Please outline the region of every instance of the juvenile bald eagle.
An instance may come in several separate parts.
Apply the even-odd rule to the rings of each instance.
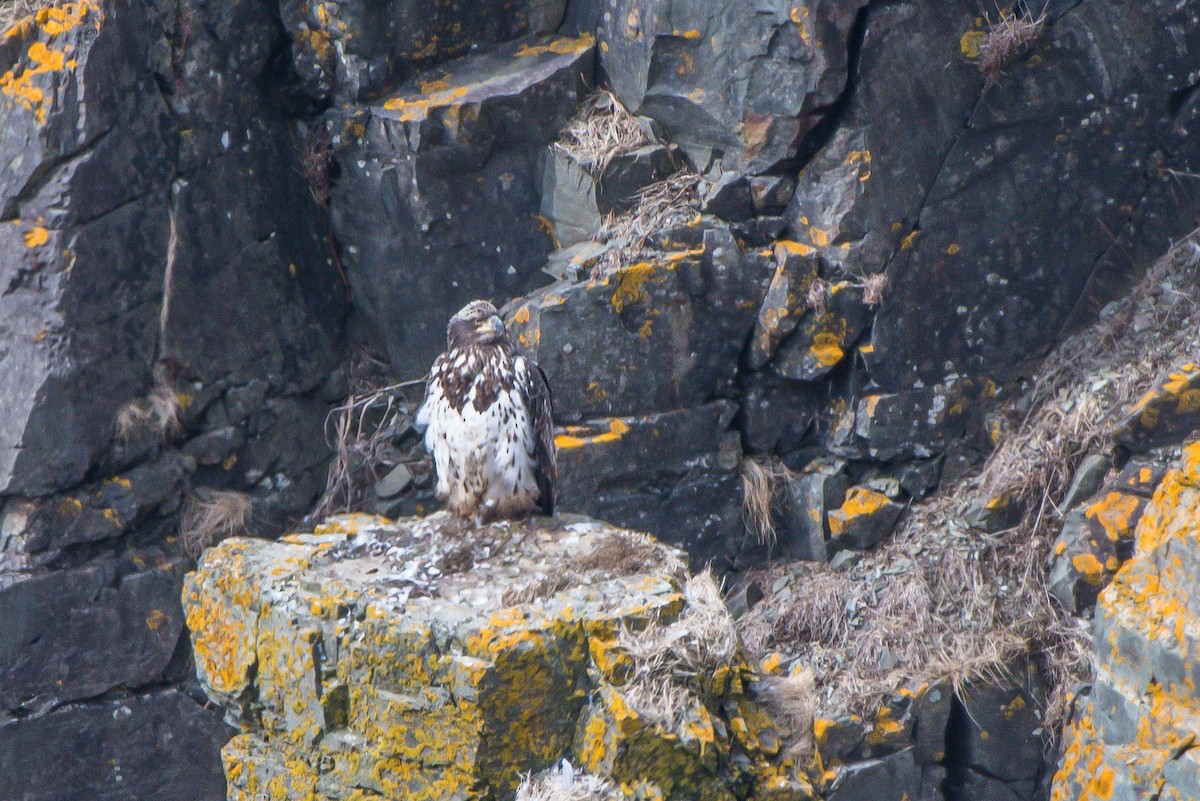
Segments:
[[[456,516],[473,519],[478,526],[489,519],[518,517],[537,510],[546,515],[554,514],[556,462],[550,393],[544,374],[533,361],[517,353],[507,337],[504,324],[495,307],[486,301],[473,301],[452,317],[447,328],[448,349],[435,360],[429,375],[425,400],[417,416],[417,426],[425,425],[425,446],[433,454],[437,476],[436,494]]]

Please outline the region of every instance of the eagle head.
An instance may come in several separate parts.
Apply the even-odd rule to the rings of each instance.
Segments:
[[[496,308],[489,301],[477,300],[466,305],[450,319],[447,331],[448,346],[452,348],[473,345],[488,345],[495,344],[505,339],[506,333],[504,324]]]

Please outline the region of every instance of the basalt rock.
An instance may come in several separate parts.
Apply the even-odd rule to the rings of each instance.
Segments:
[[[552,246],[550,233],[539,217],[545,150],[574,111],[592,71],[594,39],[586,36],[510,43],[486,54],[466,56],[427,72],[369,106],[338,109],[330,118],[335,156],[342,172],[332,202],[334,231],[343,248],[342,263],[349,276],[358,309],[366,316],[398,372],[419,376],[444,346],[445,321],[468,300],[483,297],[504,299],[528,292],[545,281],[540,271]]]
[[[672,142],[680,144],[702,171],[713,158],[731,169],[760,173],[796,156],[802,137],[818,123],[845,86],[848,76],[848,40],[861,2],[843,3],[817,2],[791,3],[773,2],[761,7],[700,2],[666,6],[645,0],[619,0],[604,10],[600,32],[603,51],[600,62],[617,95],[631,111],[655,118]]]
[[[706,594],[680,582],[683,555],[644,536],[579,517],[465,528],[444,515],[393,522],[366,516],[338,517],[312,534],[290,535],[278,543],[235,538],[210,551],[186,582],[184,601],[204,691],[245,727],[222,751],[232,799],[253,799],[270,787],[291,796],[434,799],[510,797],[523,773],[545,768],[566,756],[589,772],[644,786],[669,799],[754,797],[800,800],[812,791],[802,772],[789,776],[779,757],[783,735],[751,695],[749,666],[735,650],[701,669],[696,686],[668,714],[685,714],[679,725],[661,717],[636,689],[637,659],[618,634],[626,625],[671,637],[688,636],[689,614],[725,615],[714,585]]]
[[[177,690],[159,690],[145,695],[116,698],[62,707],[43,717],[0,721],[0,797],[25,801],[57,801],[81,797],[101,801],[177,801],[182,798],[198,801],[223,801],[227,798],[218,750],[233,732],[221,723],[219,716]]]

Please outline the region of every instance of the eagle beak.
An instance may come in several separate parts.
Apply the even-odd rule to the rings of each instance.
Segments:
[[[480,323],[476,329],[477,333],[495,338],[499,338],[505,334],[505,327],[503,322],[500,317],[493,315]]]

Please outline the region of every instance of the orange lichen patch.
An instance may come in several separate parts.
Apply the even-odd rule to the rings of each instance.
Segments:
[[[392,98],[384,102],[383,107],[389,111],[400,112],[399,121],[404,122],[411,122],[424,120],[432,108],[449,106],[456,102],[460,101],[468,95],[469,89],[464,86],[437,91],[425,97],[411,98],[401,96]]]
[[[842,337],[836,333],[827,331],[817,333],[814,337],[810,350],[815,360],[824,367],[831,367],[837,364],[844,358],[845,354],[842,344]]]
[[[37,247],[46,243],[49,239],[49,232],[45,227],[38,225],[25,232],[24,236],[24,240],[26,247],[31,248]]]
[[[779,240],[775,245],[775,255],[777,260],[781,261],[786,258],[786,254],[794,254],[800,256],[807,256],[816,252],[814,248],[809,245],[799,242],[787,240]]]
[[[619,418],[611,418],[608,424],[608,431],[603,433],[585,436],[578,436],[569,432],[582,429],[587,431],[586,427],[568,427],[568,433],[560,434],[555,437],[555,446],[560,449],[571,449],[589,445],[610,443],[620,440],[629,430],[629,425]]]
[[[515,52],[516,57],[526,57],[537,56],[549,53],[560,55],[566,55],[580,53],[593,46],[595,39],[591,34],[585,33],[577,38],[560,38],[541,45],[524,45]]]
[[[900,246],[902,250],[907,250],[912,247],[919,233],[918,231],[914,229],[901,240]]]
[[[1105,567],[1092,553],[1082,553],[1074,556],[1071,561],[1074,568],[1088,583],[1097,586],[1102,585],[1105,577]]]
[[[828,517],[831,533],[836,537],[844,534],[850,521],[860,517],[872,515],[891,505],[891,501],[882,493],[863,487],[854,487],[848,493],[845,501],[839,509],[830,513]]]
[[[513,316],[513,322],[520,324],[524,324],[528,323],[531,317],[531,312],[528,305],[522,305]]]
[[[1086,517],[1094,520],[1102,526],[1109,540],[1115,543],[1120,540],[1132,538],[1134,533],[1133,527],[1136,522],[1135,516],[1141,509],[1143,501],[1135,495],[1118,492],[1109,492],[1104,497],[1090,505],[1085,512]]]
[[[655,270],[650,262],[640,262],[626,267],[620,272],[617,286],[611,298],[611,303],[614,309],[619,313],[623,312],[631,303],[648,300],[649,297],[644,288],[644,284],[649,280]]]
[[[815,246],[820,247],[825,247],[831,242],[829,232],[816,226],[810,226],[808,231],[810,239]]]
[[[946,252],[949,255],[958,255],[961,251],[961,246],[956,243],[952,243],[947,247]]]
[[[976,60],[980,58],[982,53],[982,47],[986,39],[986,33],[981,30],[971,30],[962,34],[960,38],[960,51],[965,58],[972,60]]]

